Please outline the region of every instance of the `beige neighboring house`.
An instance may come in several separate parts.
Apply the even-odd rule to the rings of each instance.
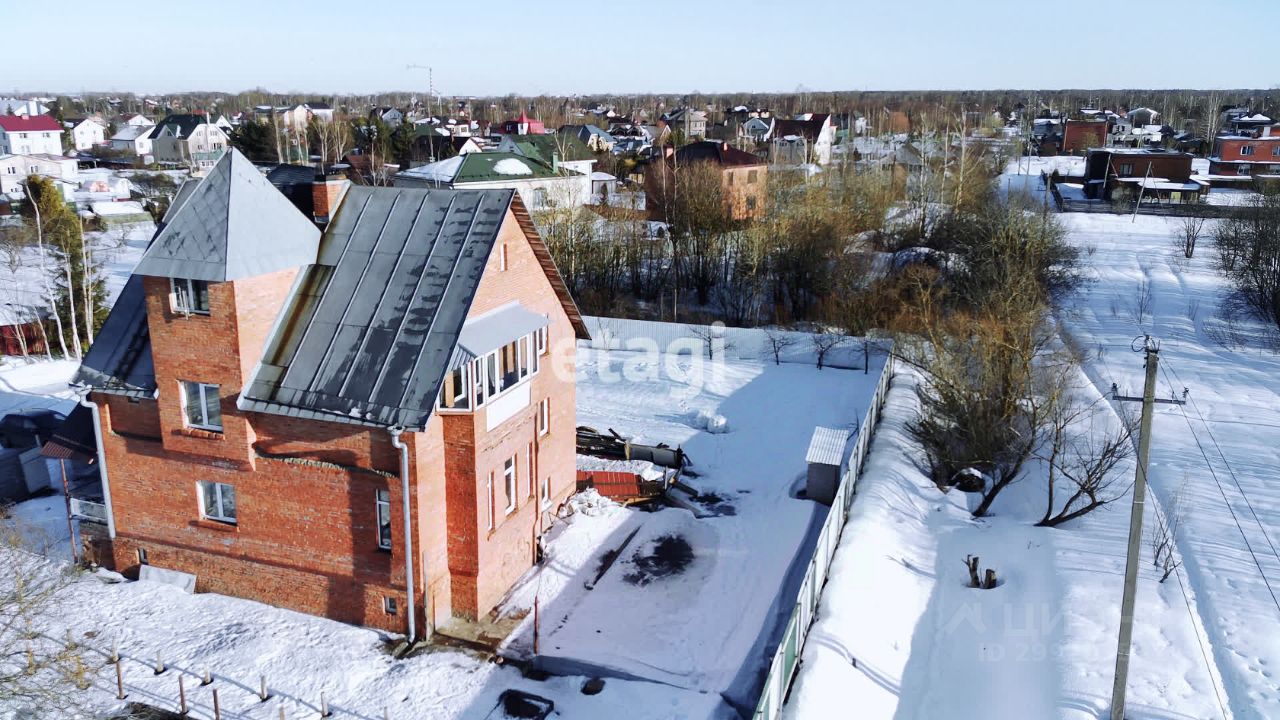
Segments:
[[[213,167],[229,147],[229,139],[225,131],[202,115],[182,114],[168,116],[155,126],[148,137],[152,144],[151,152],[156,162],[160,163],[186,166],[199,175]]]
[[[110,138],[110,145],[113,150],[131,153],[137,157],[142,158],[152,154],[152,142],[149,136],[153,129],[153,125],[126,125]]]
[[[24,183],[29,175],[41,175],[58,181],[65,195],[69,200],[79,182],[79,173],[76,159],[58,155],[44,154],[31,155],[17,154],[1,154],[0,159],[0,194],[12,200],[20,200],[25,197]]]

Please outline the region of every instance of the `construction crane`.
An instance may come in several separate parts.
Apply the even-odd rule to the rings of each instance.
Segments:
[[[406,64],[406,70],[426,70],[428,73],[429,95],[433,103],[432,112],[434,114],[438,113],[438,97],[434,88],[433,75],[433,70],[431,66],[426,66],[414,64]]]

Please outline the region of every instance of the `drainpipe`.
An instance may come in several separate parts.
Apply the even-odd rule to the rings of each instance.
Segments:
[[[402,426],[394,426],[389,429],[392,446],[400,452],[400,475],[402,486],[406,581],[407,591],[408,641],[411,645],[416,639],[413,567],[413,542],[412,544],[408,448],[401,440],[401,435],[404,430]]]
[[[102,430],[99,407],[97,403],[89,399],[92,388],[85,386],[75,388],[79,398],[79,404],[90,409],[93,420],[96,449],[100,479],[103,492],[109,538],[113,540],[116,538],[116,530],[108,472],[107,461],[102,438]]]

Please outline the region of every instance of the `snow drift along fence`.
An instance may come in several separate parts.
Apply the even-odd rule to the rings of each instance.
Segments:
[[[626,350],[644,349],[635,343],[654,343],[665,352],[678,343],[694,346],[703,341],[694,333],[712,333],[724,342],[724,355],[729,359],[755,360],[773,362],[774,356],[769,332],[761,328],[746,328],[585,316],[584,320],[592,336],[588,346],[598,349]],[[780,362],[816,365],[816,353],[813,343],[814,333],[777,330],[772,333],[786,344],[778,354]],[[823,363],[828,367],[863,370],[864,356],[863,339],[844,336],[844,341],[829,351]],[[888,341],[871,340],[870,353],[879,354],[885,350]]]
[[[832,507],[823,525],[783,636],[772,660],[753,720],[774,720],[781,716],[781,710],[796,674],[804,646],[816,614],[825,581],[856,493],[856,487],[889,387],[894,356],[890,353],[879,378],[873,398],[859,427],[854,447],[841,478]]]

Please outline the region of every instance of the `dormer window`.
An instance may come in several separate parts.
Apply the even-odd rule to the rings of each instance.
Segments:
[[[171,292],[170,299],[172,310],[176,313],[209,315],[210,311],[207,281],[179,278],[172,278],[171,283]]]

